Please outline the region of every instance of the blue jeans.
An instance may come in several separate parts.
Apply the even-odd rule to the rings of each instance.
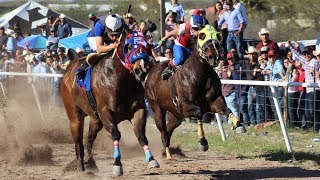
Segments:
[[[300,92],[291,92],[289,93],[288,94],[288,107],[289,121],[289,125],[292,127],[299,127],[298,122],[298,105],[299,105],[298,101],[300,96]]]
[[[275,88],[275,92],[277,97],[280,108],[280,113],[283,114],[283,104],[284,88],[282,87],[273,87]],[[274,117],[279,120],[277,112],[275,106],[273,99],[273,97],[271,89],[269,89],[269,98],[271,105],[272,112],[274,113]]]
[[[231,93],[228,97],[227,95],[225,98],[225,99],[227,106],[230,110],[235,116],[237,118],[239,118],[238,108],[238,104],[236,96],[236,92]]]
[[[308,92],[310,93],[306,93],[305,104],[305,109],[306,125],[307,127],[311,127],[313,123],[314,119],[314,92]]]
[[[233,50],[233,48],[237,50],[238,57],[241,59],[243,59],[243,32],[242,32],[237,36],[234,35],[234,31],[230,31],[228,32],[227,41],[227,49],[228,53],[232,48]]]
[[[191,55],[191,51],[188,49],[182,46],[181,46],[174,44],[173,48],[174,60],[173,58],[174,65],[179,66],[177,65],[182,65],[187,58]]]
[[[242,116],[242,121],[243,123],[247,123],[249,122],[248,107],[248,101],[247,96],[248,96],[247,92],[241,92],[240,95],[240,113]]]
[[[263,91],[256,91],[256,88],[252,86],[251,85],[248,91],[248,113],[250,121],[250,124],[254,124],[254,123],[258,124],[262,122],[264,117],[264,98]],[[254,102],[253,95],[256,94],[256,98]]]

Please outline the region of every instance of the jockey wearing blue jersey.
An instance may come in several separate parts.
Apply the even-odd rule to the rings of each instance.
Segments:
[[[94,22],[94,28],[89,34],[89,36],[94,37],[95,43],[95,49],[98,54],[105,53],[115,49],[119,44],[119,38],[123,31],[124,27],[124,21],[118,16],[114,14],[108,16],[105,20],[101,20],[99,19]],[[78,71],[77,70],[77,75],[81,76],[82,75],[86,72],[86,70],[90,64],[88,61],[89,58],[87,58],[87,61],[81,65]]]
[[[159,44],[159,46],[163,44],[166,40],[172,36],[177,36],[177,37],[174,42],[175,42],[173,49],[174,58],[173,60],[169,62],[168,67],[163,71],[161,75],[163,80],[168,79],[174,70],[174,66],[182,65],[186,59],[190,56],[191,52],[191,50],[187,47],[190,43],[193,37],[197,37],[198,33],[198,32],[204,25],[204,20],[202,16],[198,15],[192,15],[189,22],[184,23],[177,27],[173,30],[165,35],[161,40]]]

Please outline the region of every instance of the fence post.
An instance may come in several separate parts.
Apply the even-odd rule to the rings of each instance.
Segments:
[[[280,108],[276,91],[275,92],[275,88],[274,86],[270,86],[271,91],[272,93],[274,104],[275,105],[279,120],[285,142],[288,152],[292,152],[291,146],[287,133],[285,125],[283,119],[280,109]]]
[[[215,117],[216,117],[219,129],[222,139],[222,141],[225,141],[226,139],[226,137],[223,127],[220,117],[218,113],[215,113]]]

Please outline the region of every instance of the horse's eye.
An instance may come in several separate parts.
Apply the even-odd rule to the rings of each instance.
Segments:
[[[200,40],[204,40],[206,38],[206,34],[204,33],[200,33],[198,36],[198,37]]]

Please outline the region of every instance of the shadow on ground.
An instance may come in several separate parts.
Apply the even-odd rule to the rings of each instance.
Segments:
[[[235,170],[221,170],[217,171],[205,170],[201,170],[196,172],[192,172],[188,170],[179,171],[171,174],[202,174],[209,175],[210,179],[245,179],[247,180],[271,178],[305,178],[320,177],[320,171],[316,170],[307,170],[297,167],[281,167],[279,168],[273,168],[257,169]]]
[[[267,154],[266,154],[259,156],[265,158],[266,160],[273,161],[278,161],[282,162],[295,161],[301,162],[308,161],[312,161],[319,166],[320,166],[320,156],[319,154],[304,152],[296,152],[292,153],[284,152],[275,152]]]

